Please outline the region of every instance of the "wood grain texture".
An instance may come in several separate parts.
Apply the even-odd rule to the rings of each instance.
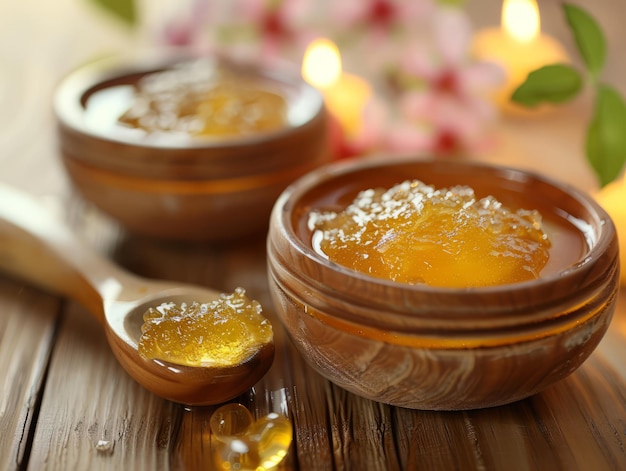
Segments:
[[[65,311],[49,372],[33,444],[29,465],[33,469],[142,469],[158,469],[168,463],[169,449],[172,440],[173,424],[178,421],[179,407],[156,397],[142,388],[129,377],[115,360],[104,337],[102,329],[81,306],[69,303]]]
[[[27,464],[31,448],[32,434],[37,424],[39,405],[43,391],[49,359],[55,342],[59,305],[57,300],[20,283],[0,277],[0,372],[0,435],[0,469],[17,469]]]

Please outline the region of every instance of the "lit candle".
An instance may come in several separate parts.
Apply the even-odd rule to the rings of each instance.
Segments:
[[[307,82],[321,91],[330,114],[338,121],[345,135],[348,140],[357,136],[363,127],[363,119],[365,107],[372,96],[372,90],[368,82],[357,76],[343,72],[340,53],[336,45],[328,39],[317,39],[310,44],[305,53],[302,68],[302,75]]]
[[[610,216],[616,227],[620,249],[620,260],[621,270],[620,281],[622,286],[626,286],[626,177],[621,180],[616,181],[605,186],[596,197],[597,201],[606,211]]]
[[[530,72],[543,66],[551,64],[569,62],[568,57],[563,47],[556,39],[541,32],[539,11],[536,0],[504,0],[502,10],[501,28],[491,28],[479,31],[474,38],[473,49],[474,56],[479,59],[495,62],[502,66],[506,75],[506,80],[495,93],[494,100],[505,111],[522,111],[522,108],[512,103],[510,98],[515,89],[525,80]]]

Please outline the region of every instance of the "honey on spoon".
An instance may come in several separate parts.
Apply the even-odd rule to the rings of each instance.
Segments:
[[[190,405],[210,405],[225,402],[245,392],[265,374],[273,362],[274,346],[271,325],[262,314],[258,303],[247,299],[244,291],[239,289],[231,295],[221,294],[215,290],[173,282],[146,279],[127,272],[81,243],[61,221],[54,217],[34,199],[9,187],[0,185],[0,269],[29,281],[43,288],[79,301],[102,324],[112,351],[125,370],[140,384],[157,395],[169,400]],[[222,346],[200,343],[200,351],[220,347],[224,356],[218,361],[198,357],[186,363],[190,349],[176,355],[160,350],[164,332],[155,331],[157,342],[141,354],[139,348],[145,313],[162,305],[180,308],[197,303],[205,313],[222,316],[220,323],[232,322],[236,329],[243,329],[248,333],[229,338],[222,337]],[[182,315],[180,323],[206,322],[211,329],[210,319]],[[180,341],[198,341],[198,331],[191,329]]]

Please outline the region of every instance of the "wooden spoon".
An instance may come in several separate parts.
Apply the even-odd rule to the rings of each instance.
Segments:
[[[220,293],[210,289],[177,283],[145,279],[125,271],[80,242],[63,222],[53,216],[34,199],[16,190],[0,184],[0,270],[16,275],[49,291],[72,298],[85,306],[103,326],[111,349],[122,366],[137,382],[160,397],[176,402],[192,405],[210,405],[225,402],[243,393],[258,381],[270,367],[274,357],[274,343],[270,342],[259,347],[258,351],[242,363],[230,366],[210,367],[183,366],[159,360],[147,360],[138,353],[138,345],[144,313],[150,306],[155,307],[164,302],[209,302],[219,297]]]

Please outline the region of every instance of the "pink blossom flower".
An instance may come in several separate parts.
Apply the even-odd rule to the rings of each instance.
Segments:
[[[247,30],[249,35],[248,39],[253,38],[250,44],[264,59],[271,60],[287,56],[300,58],[306,46],[315,37],[307,21],[311,5],[310,0],[239,0],[236,9],[235,15],[242,29]]]
[[[307,44],[315,36],[307,22],[310,0],[192,0],[188,9],[182,9],[169,21],[164,25],[162,36],[164,42],[169,45],[182,46],[201,52],[206,52],[218,50],[228,52],[231,56],[270,62],[276,59],[284,59],[299,60]]]
[[[212,12],[211,8],[212,4],[207,0],[193,0],[189,9],[180,11],[163,25],[162,38],[165,44],[172,46],[193,46],[199,41],[199,37],[205,29]]]
[[[364,28],[377,34],[388,34],[399,28],[410,28],[417,21],[429,13],[433,7],[433,0],[415,0],[411,1],[401,0],[343,0],[334,2],[331,12],[334,21],[344,29]]]
[[[358,58],[358,68],[365,69],[378,74],[387,64],[397,62],[398,58],[398,53],[406,47],[406,41],[415,35],[415,31],[420,30],[423,22],[427,21],[435,7],[435,0],[340,0],[332,3],[328,19],[328,23],[335,32],[332,36],[339,44],[346,57],[346,63],[353,56]]]
[[[401,74],[407,83],[413,82],[411,87],[403,91],[400,100],[400,111],[403,118],[416,126],[415,136],[412,140],[405,126],[389,132],[389,145],[393,147],[405,147],[445,154],[479,150],[485,142],[485,131],[489,122],[495,117],[495,111],[485,97],[490,88],[499,84],[503,78],[503,71],[493,64],[473,62],[467,54],[472,31],[468,19],[459,9],[441,8],[433,18],[432,51],[425,47],[425,43],[412,49],[401,67]]]

